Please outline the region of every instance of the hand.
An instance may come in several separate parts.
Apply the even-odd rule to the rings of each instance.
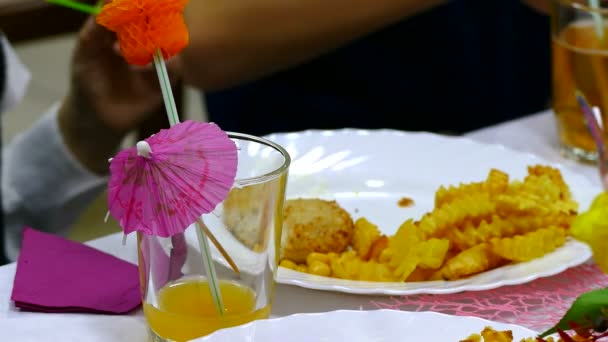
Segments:
[[[117,46],[115,34],[96,24],[94,18],[89,18],[80,32],[72,61],[71,87],[59,113],[59,127],[66,143],[77,159],[92,171],[99,173],[107,173],[107,159],[113,155],[127,133],[136,128],[145,120],[154,115],[165,115],[159,82],[153,66],[142,68],[128,65],[120,55]],[[169,75],[175,78],[179,75],[179,61],[176,57],[168,63]]]

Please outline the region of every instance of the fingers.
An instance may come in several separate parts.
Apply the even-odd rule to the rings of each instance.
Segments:
[[[112,51],[113,44],[117,41],[114,33],[97,24],[94,17],[89,17],[80,31],[77,49],[77,54],[94,55],[102,53],[107,53]]]
[[[181,78],[182,64],[181,59],[177,56],[175,56],[165,61],[165,63],[170,80],[173,85]],[[145,66],[129,65],[129,68],[132,72],[144,74],[150,74],[153,78],[157,77],[155,67],[153,63],[152,63]]]
[[[154,65],[151,64],[144,67],[130,66],[131,71],[139,74],[143,77],[149,82],[158,83],[158,76]],[[175,60],[173,58],[166,62],[167,70],[170,82],[173,86],[177,85],[181,77],[181,71],[180,64],[179,60]]]

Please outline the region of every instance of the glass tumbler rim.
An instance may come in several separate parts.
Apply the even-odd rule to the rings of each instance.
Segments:
[[[234,186],[244,186],[266,182],[274,179],[286,173],[291,163],[291,158],[287,150],[280,145],[268,139],[248,134],[235,132],[227,132],[228,137],[234,140],[241,140],[253,142],[269,147],[280,153],[283,156],[284,160],[281,166],[271,171],[258,176],[235,179]]]
[[[562,4],[560,5],[564,6],[571,7],[577,10],[583,11],[591,13],[597,13],[603,15],[608,15],[608,3],[602,4],[600,0],[600,8],[593,8],[588,5],[588,1],[582,0],[553,0],[554,3]]]

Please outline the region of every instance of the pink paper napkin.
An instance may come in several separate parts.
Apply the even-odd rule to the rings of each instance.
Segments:
[[[26,227],[23,233],[22,249],[18,261],[11,299],[15,302],[16,306],[24,310],[42,312],[78,312],[112,314],[121,314],[130,312],[140,305],[141,299],[138,270],[137,266],[87,246]]]

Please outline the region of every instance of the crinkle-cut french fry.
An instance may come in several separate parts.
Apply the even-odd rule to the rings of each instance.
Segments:
[[[469,276],[483,272],[501,265],[504,259],[492,252],[489,244],[483,243],[470,248],[461,252],[452,258],[446,261],[443,267],[436,272],[432,278],[433,279],[438,279],[453,280]]]
[[[464,250],[481,243],[488,242],[493,238],[502,238],[529,233],[543,227],[555,226],[567,229],[570,225],[575,216],[573,215],[561,213],[562,214],[536,215],[513,215],[505,217],[501,217],[494,214],[490,220],[483,220],[478,224],[468,221],[463,227],[450,229],[444,237],[450,240],[453,246],[460,250]]]
[[[533,172],[527,175],[523,182],[513,182],[506,193],[501,199],[506,202],[502,205],[509,205],[512,211],[524,211],[528,210],[543,211],[556,211],[575,214],[578,209],[578,204],[572,198],[569,190],[562,178],[559,170],[548,167],[537,166],[529,168],[529,172]],[[504,210],[499,203],[498,211]],[[508,198],[512,198],[509,202]]]
[[[436,270],[434,269],[426,269],[418,267],[409,275],[409,277],[404,281],[409,282],[417,282],[428,281],[433,274]]]
[[[550,166],[544,165],[534,165],[528,167],[528,177],[535,176],[547,175],[561,190],[564,196],[563,199],[568,200],[572,197],[570,190],[564,179],[559,169]]]
[[[362,261],[359,269],[359,273],[357,277],[358,280],[369,281],[377,281],[381,282],[383,281],[387,282],[398,281],[393,275],[391,269],[385,264],[380,263],[373,261]]]
[[[392,269],[386,264],[373,261],[364,261],[358,257],[343,253],[340,257],[331,261],[330,266],[332,276],[344,279],[370,281],[376,281],[385,282],[398,281],[399,279],[393,275]]]
[[[405,281],[418,266],[427,269],[437,269],[442,265],[450,245],[449,240],[433,238],[425,241],[419,236],[416,226],[411,219],[401,225],[401,226],[396,234],[389,239],[389,246],[385,249],[390,251],[390,256],[388,260],[388,265],[394,270],[393,275],[401,281]],[[381,253],[379,260],[384,259]]]
[[[549,202],[554,201],[560,203],[561,210],[565,212],[572,212],[576,213],[578,209],[578,203],[572,199],[570,192],[568,187],[563,187],[563,181],[560,174],[555,177],[545,174],[541,175],[528,175],[525,179],[522,186],[522,192],[527,193],[533,193]],[[558,180],[555,179],[557,176]]]
[[[429,269],[438,269],[444,262],[446,254],[450,247],[450,241],[446,239],[439,239],[433,238],[426,241],[420,242],[415,248],[417,253],[418,261],[418,267]]]
[[[422,240],[422,239],[416,226],[412,220],[408,220],[402,224],[396,233],[389,240],[388,248],[384,249],[390,251],[390,256],[388,262],[388,266],[395,271],[393,271],[393,275],[403,281],[413,272],[418,264],[417,252],[416,247]],[[383,259],[381,254],[380,259]]]
[[[577,205],[570,202],[541,198],[541,196],[536,194],[523,192],[519,192],[514,194],[504,194],[497,196],[496,201],[495,199],[497,213],[502,216],[530,214],[539,215],[557,214],[562,213],[571,214],[575,214],[577,209]]]
[[[498,195],[496,194],[504,193],[508,189],[509,183],[509,175],[501,170],[495,169],[491,169],[487,177],[485,182],[487,190],[493,195]]]
[[[512,224],[515,229],[515,235],[519,235],[528,233],[539,229],[545,227],[553,226],[568,229],[575,217],[575,215],[562,213],[557,214],[539,215],[514,215],[503,218],[503,219]]]
[[[499,331],[487,327],[482,330],[481,335],[485,341],[490,342],[488,341],[497,342],[510,342],[513,340],[513,336],[512,331],[509,330]]]
[[[392,275],[400,281],[405,281],[415,270],[418,265],[419,260],[415,254],[412,255],[402,260],[393,271]]]
[[[436,191],[435,198],[435,207],[438,208],[463,196],[464,195],[471,195],[475,193],[488,193],[493,196],[504,192],[507,190],[509,183],[509,175],[497,169],[491,169],[485,181],[484,182],[462,183],[457,186],[452,186],[446,187],[442,186]]]
[[[484,182],[475,182],[466,184],[462,183],[457,186],[447,186],[449,187],[442,186],[436,191],[435,198],[435,208],[438,208],[459,198],[463,195],[484,192]]]
[[[378,260],[380,256],[387,248],[389,243],[389,239],[386,235],[382,235],[381,237],[375,240],[370,249],[368,255],[363,259],[366,260]]]
[[[554,182],[548,175],[529,175],[525,177],[523,182],[518,184],[512,189],[525,193],[532,193],[541,196],[545,199],[558,200],[562,200],[563,198],[562,190],[559,185]]]
[[[356,220],[354,224],[354,230],[352,238],[352,246],[359,256],[366,260],[369,259],[368,257],[370,249],[375,241],[381,237],[381,233],[377,226],[370,222],[366,219],[362,217]]]
[[[514,342],[512,330],[501,330],[503,331],[496,330],[489,326],[487,326],[479,333],[475,333],[470,335],[465,339],[458,342]],[[587,341],[591,342],[594,338],[584,338],[578,335],[572,337],[572,341],[583,342]],[[536,337],[522,338],[519,342],[536,342],[540,340]],[[564,342],[560,337],[557,341],[552,337],[546,337],[541,341],[550,342]]]
[[[438,208],[423,216],[418,223],[419,230],[423,237],[428,238],[437,237],[441,238],[445,234],[447,230],[463,224],[467,219],[478,220],[491,217],[494,212],[496,207],[495,203],[491,200],[489,193],[476,193],[469,195],[463,195],[449,203]]]
[[[482,220],[479,224],[469,221],[461,228],[456,228],[450,229],[446,236],[457,249],[461,250],[465,250],[481,243],[488,242],[493,238],[498,237],[506,237],[515,235],[517,231],[515,224],[507,219],[502,218],[497,215],[493,215],[490,220]]]
[[[491,240],[490,244],[492,252],[508,260],[519,262],[526,261],[542,256],[550,252],[563,245],[566,239],[566,230],[560,227],[547,227],[523,235],[519,235],[509,238],[504,238],[500,239],[496,238]]]
[[[484,341],[483,341],[481,335],[477,334],[472,334],[467,337],[466,339],[458,341],[461,342],[486,342]]]

